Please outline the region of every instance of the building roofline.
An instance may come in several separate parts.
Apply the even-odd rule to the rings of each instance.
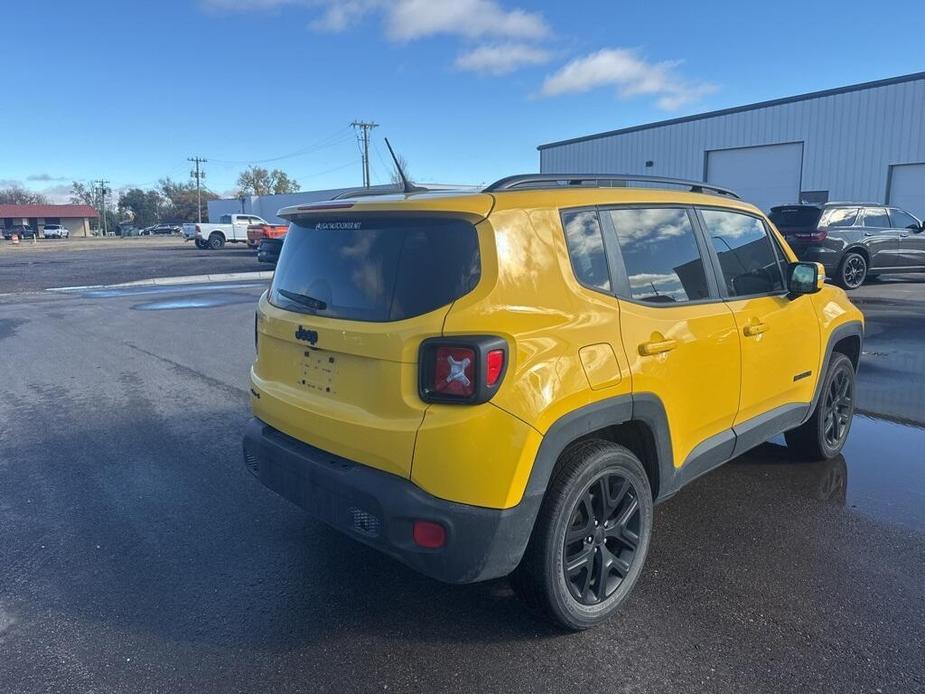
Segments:
[[[670,119],[583,136],[542,144],[536,148],[540,151],[554,147],[577,143],[651,129],[722,116],[764,108],[869,89],[925,79],[925,71],[895,77],[812,92],[739,106]]]

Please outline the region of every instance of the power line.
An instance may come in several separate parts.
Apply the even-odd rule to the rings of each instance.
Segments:
[[[273,162],[304,155],[323,149],[345,143],[351,139],[344,131],[350,129],[349,125],[330,134],[310,145],[306,147],[289,153],[274,157],[261,159],[241,160],[233,160],[213,159],[214,163],[245,165],[265,163]]]
[[[362,152],[363,162],[363,186],[369,189],[370,185],[369,164],[369,135],[370,131],[379,125],[373,122],[359,121],[355,120],[349,125],[361,133],[358,137],[362,143],[363,148]]]
[[[201,189],[201,181],[205,176],[205,171],[201,170],[200,165],[207,162],[209,160],[197,156],[186,159],[195,164],[195,169],[191,173],[191,177],[195,178],[197,190],[197,206],[198,222],[202,222]]]

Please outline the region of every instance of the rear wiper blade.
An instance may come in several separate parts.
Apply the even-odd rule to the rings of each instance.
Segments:
[[[319,299],[306,295],[288,291],[282,289],[278,289],[279,294],[295,302],[316,310],[322,311],[327,309],[327,303]]]

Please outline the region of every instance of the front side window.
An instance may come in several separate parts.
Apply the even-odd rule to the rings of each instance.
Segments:
[[[665,208],[634,208],[609,211],[625,265],[629,284],[630,298],[648,303],[672,303],[701,300],[709,297],[704,265],[688,213],[685,209]]]
[[[705,209],[700,211],[704,220],[706,234],[718,256],[726,289],[730,296],[745,296],[778,292],[784,290],[784,282],[779,262],[766,227],[759,218],[737,212]]]
[[[869,228],[890,228],[890,221],[885,208],[865,208],[863,211],[863,217],[862,226]]]
[[[601,227],[597,212],[592,210],[566,211],[561,214],[569,253],[574,273],[577,279],[582,285],[595,290],[609,293],[611,289],[611,281],[604,247]]]
[[[918,229],[919,225],[915,218],[911,215],[902,210],[891,208],[889,211],[891,222],[891,227],[899,229]]]

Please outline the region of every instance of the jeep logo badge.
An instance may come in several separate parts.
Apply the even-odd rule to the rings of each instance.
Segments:
[[[318,333],[314,330],[309,330],[300,325],[295,334],[296,339],[307,342],[312,345],[316,344],[318,340]]]

